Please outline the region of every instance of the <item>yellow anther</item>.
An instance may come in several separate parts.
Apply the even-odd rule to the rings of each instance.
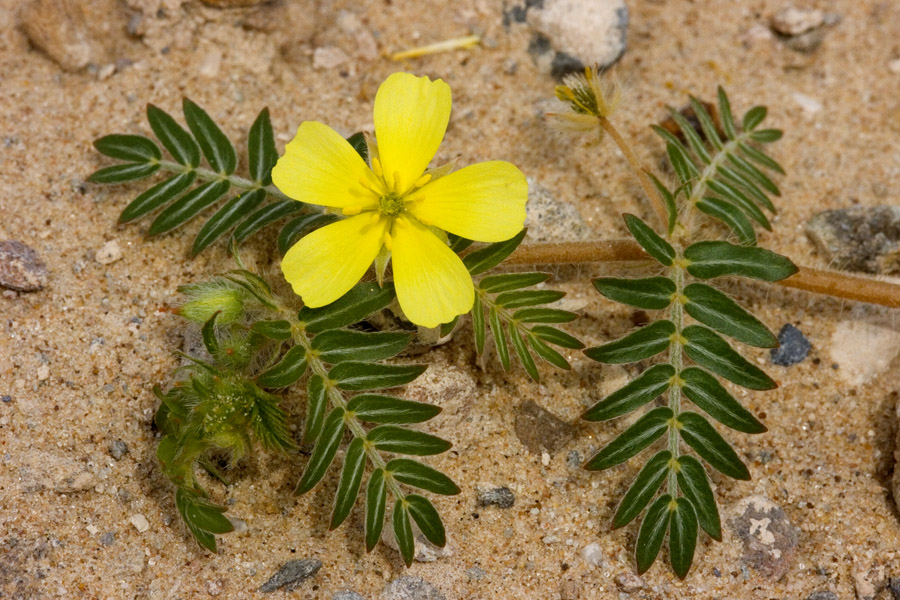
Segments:
[[[372,211],[369,222],[370,225],[374,225],[376,223],[380,220],[381,216],[378,211]]]
[[[380,161],[376,156],[371,158],[372,169],[373,173],[379,178],[383,178],[383,172],[382,167]]]
[[[389,251],[393,250],[392,249],[392,237],[389,232],[385,232],[383,237],[384,243],[385,248]]]
[[[399,193],[405,189],[401,187],[401,175],[399,171],[394,171],[392,179],[393,181],[393,190],[395,193]]]
[[[431,180],[432,176],[429,172],[421,176],[415,183],[413,187],[417,188],[423,186]]]
[[[362,206],[351,206],[343,208],[341,212],[345,216],[352,216],[360,214],[362,211]]]

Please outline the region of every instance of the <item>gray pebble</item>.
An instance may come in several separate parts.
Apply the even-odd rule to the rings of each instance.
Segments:
[[[773,364],[781,366],[790,366],[799,363],[805,359],[809,353],[812,347],[810,343],[799,329],[791,324],[785,324],[780,330],[778,335],[779,347],[770,350],[770,357]]]
[[[806,600],[839,600],[839,597],[833,592],[829,590],[821,590],[812,593],[806,597]]]
[[[258,589],[261,592],[273,592],[280,589],[289,592],[296,588],[304,581],[314,576],[324,564],[319,559],[300,559],[288,561]]]
[[[5,403],[8,403],[12,401],[12,396],[8,395],[3,395],[1,398],[0,396],[0,400]]]
[[[567,466],[572,469],[580,469],[583,461],[583,458],[580,452],[576,450],[571,450],[567,455],[566,460]]]
[[[112,457],[116,460],[121,460],[128,451],[128,446],[124,441],[120,440],[114,440],[109,443],[109,452]]]
[[[743,543],[741,562],[769,580],[778,581],[788,572],[794,560],[799,541],[798,530],[793,525],[782,508],[763,496],[753,496],[742,499],[733,509],[734,516],[727,521],[733,532]]]
[[[475,566],[468,569],[465,572],[469,579],[473,581],[477,581],[482,580],[485,576],[485,571],[479,567]]]
[[[110,531],[105,533],[100,536],[99,540],[101,544],[105,546],[109,546],[113,544],[116,539],[115,532]]]
[[[595,237],[590,226],[585,222],[576,206],[570,203],[556,198],[552,192],[532,179],[528,179],[528,188],[527,215],[525,225],[528,229],[527,240],[534,242],[557,241],[583,241]]]
[[[572,425],[540,406],[531,399],[518,406],[515,423],[515,431],[518,438],[530,452],[540,455],[544,449],[551,456],[562,448],[575,436],[575,429]]]
[[[349,590],[343,590],[337,592],[332,596],[332,600],[365,600],[365,598],[356,592]]]
[[[0,241],[0,286],[23,292],[32,292],[37,291],[45,287],[48,281],[48,271],[46,266],[41,260],[35,250],[21,242],[14,240]]]
[[[419,577],[413,576],[402,576],[387,584],[382,590],[379,600],[446,600],[446,597],[433,585]]]
[[[900,577],[892,577],[889,581],[888,589],[890,590],[891,594],[893,600],[900,600]]]
[[[815,244],[825,260],[839,269],[877,274],[895,274],[900,272],[900,207],[891,206],[857,207],[829,210],[818,213],[808,221],[805,230],[808,236]]]
[[[477,489],[477,502],[479,507],[496,506],[503,509],[513,507],[515,501],[515,497],[512,491],[506,486],[487,489]]]

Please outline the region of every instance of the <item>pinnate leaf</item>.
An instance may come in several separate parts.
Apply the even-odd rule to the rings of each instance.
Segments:
[[[676,284],[668,277],[652,277],[639,279],[615,278],[600,278],[593,280],[593,284],[600,294],[614,301],[636,307],[651,310],[660,310],[668,307],[676,290]]]
[[[691,566],[696,546],[698,529],[698,521],[696,513],[692,504],[687,498],[679,497],[675,501],[671,516],[669,538],[669,558],[674,572],[681,579],[685,578]]]
[[[499,264],[504,260],[517,248],[524,238],[527,231],[523,229],[521,232],[509,240],[492,244],[474,251],[466,255],[463,259],[464,264],[469,271],[471,275],[476,275],[486,272]]]
[[[399,386],[413,381],[427,369],[427,365],[392,365],[364,362],[349,361],[340,363],[333,367],[329,373],[329,377],[335,381],[338,388],[356,391],[389,388]]]
[[[190,256],[195,257],[206,248],[217,240],[263,202],[267,194],[265,190],[259,189],[246,192],[226,202],[203,226],[193,242]]]
[[[415,548],[415,544],[409,516],[407,504],[404,498],[399,498],[395,503],[392,513],[392,522],[393,530],[401,556],[408,568],[412,564]]]
[[[121,160],[131,162],[152,162],[160,159],[162,155],[158,146],[151,139],[137,135],[113,134],[99,138],[93,142],[94,147],[104,155]]]
[[[718,421],[731,428],[744,433],[755,434],[767,431],[765,426],[753,416],[751,412],[745,408],[722,386],[716,378],[701,369],[694,367],[690,367],[681,372],[680,377],[683,382],[683,391],[687,398]]]
[[[655,496],[669,471],[669,464],[673,455],[667,450],[663,450],[654,455],[644,466],[638,474],[620,503],[613,520],[613,528],[618,528],[626,525],[639,515]]]
[[[327,390],[323,378],[319,375],[314,375],[307,381],[307,405],[304,429],[303,442],[311,442],[315,440],[319,437],[328,404],[327,399]]]
[[[125,208],[119,218],[119,223],[124,223],[132,221],[152,212],[177,197],[192,184],[196,177],[196,172],[192,170],[186,173],[178,174],[155,185],[142,193]]]
[[[345,429],[344,418],[344,409],[336,406],[327,416],[324,421],[321,432],[299,483],[294,493],[299,495],[307,492],[314,488],[322,478],[333,460],[341,441]]]
[[[670,320],[657,321],[619,339],[599,347],[591,348],[584,351],[587,356],[596,361],[611,364],[627,363],[645,359],[665,351],[670,345],[672,336],[675,332],[675,326]]]
[[[299,320],[305,323],[307,332],[317,333],[330,329],[334,329],[351,325],[361,321],[371,314],[388,306],[394,297],[393,283],[386,282],[382,288],[373,282],[364,282],[358,284],[338,300],[326,306],[314,309],[307,307],[301,309],[298,316]]]
[[[705,469],[697,459],[689,455],[685,455],[678,458],[679,466],[677,472],[678,486],[685,498],[689,500],[695,509],[700,526],[711,537],[720,542],[722,538],[721,523],[715,499]]]
[[[418,456],[425,456],[439,454],[448,450],[453,446],[450,442],[429,434],[392,425],[382,425],[372,429],[366,437],[381,451]]]
[[[686,270],[693,276],[704,279],[730,275],[735,275],[772,282],[782,280],[796,273],[798,269],[788,258],[762,248],[741,246],[719,241],[705,241],[695,243],[686,249],[684,255],[689,262]]]
[[[379,468],[374,470],[370,476],[367,486],[366,493],[365,523],[367,552],[371,552],[377,544],[383,529],[387,495],[383,469]]]
[[[268,108],[264,108],[259,114],[251,127],[248,137],[248,153],[250,174],[254,181],[261,185],[269,185],[271,181],[271,170],[274,166],[278,158],[273,129],[271,123]]]
[[[727,379],[741,386],[755,390],[765,390],[774,389],[778,385],[760,369],[748,361],[732,348],[726,341],[706,327],[693,325],[683,328],[682,334],[686,341],[684,348],[685,352],[694,362]]]
[[[629,230],[636,240],[649,255],[665,266],[671,266],[676,255],[673,247],[661,237],[650,227],[645,222],[633,215],[626,213],[623,216]]]
[[[725,294],[705,284],[699,283],[691,283],[684,288],[684,294],[687,299],[684,308],[689,315],[701,323],[710,327],[743,343],[762,348],[773,348],[779,343],[773,333],[762,323]]]
[[[672,499],[671,495],[665,494],[657,499],[651,506],[641,525],[636,544],[636,558],[638,574],[642,574],[647,571],[656,559],[662,546],[671,516],[670,506]]]
[[[208,207],[216,202],[229,191],[230,183],[226,180],[217,180],[206,183],[195,188],[177,200],[160,213],[150,226],[148,235],[155,236],[172,230],[188,222]]]
[[[391,473],[396,480],[402,483],[437,494],[446,495],[455,495],[461,492],[460,488],[448,477],[439,471],[412,459],[398,458],[390,461],[386,466],[387,471]]]
[[[126,163],[103,168],[95,172],[89,176],[88,181],[95,183],[118,183],[142,179],[148,177],[160,169],[160,165],[156,163]]]
[[[220,174],[229,175],[233,173],[237,165],[237,156],[233,146],[227,137],[204,110],[188,98],[183,98],[183,111],[186,122],[197,141],[212,170]]]
[[[355,415],[361,421],[373,423],[396,424],[405,424],[425,422],[439,414],[442,409],[435,405],[378,394],[361,394],[352,398],[347,405],[347,410]]]
[[[675,368],[668,364],[661,364],[652,366],[631,382],[609,395],[589,409],[582,415],[583,419],[590,421],[605,421],[626,414],[648,403],[668,389],[675,374]]]
[[[186,130],[182,127],[167,113],[152,104],[148,104],[147,109],[148,120],[154,133],[166,149],[179,164],[195,168],[200,164],[200,150],[196,142]]]
[[[707,420],[697,413],[686,411],[680,414],[678,418],[680,426],[679,432],[683,440],[702,458],[713,467],[729,477],[741,480],[750,480],[750,472],[728,443]]]
[[[280,220],[286,217],[306,210],[305,205],[303,203],[292,200],[286,200],[269,203],[257,209],[249,215],[238,225],[231,237],[238,243],[240,243],[255,233],[261,230],[267,226]]]
[[[312,342],[312,349],[318,352],[320,360],[331,365],[351,360],[358,361],[372,361],[385,359],[395,356],[407,346],[411,339],[411,334],[400,332],[365,332],[342,329],[332,329],[324,332],[316,336]]]
[[[446,545],[446,535],[444,526],[437,511],[430,501],[421,495],[415,494],[409,494],[405,498],[409,514],[413,519],[427,540],[436,546],[443,547]]]
[[[585,469],[595,471],[604,470],[620,464],[644,450],[660,437],[666,430],[673,415],[672,410],[667,407],[659,407],[650,411],[603,448],[586,463]]]
[[[347,447],[341,475],[335,497],[335,502],[330,525],[330,529],[335,529],[341,525],[350,513],[354,505],[360,489],[366,458],[363,438],[354,438]]]
[[[258,385],[267,388],[283,388],[291,385],[300,379],[306,371],[307,365],[306,350],[301,346],[297,345],[291,347],[279,361],[274,365],[258,375],[256,381]]]

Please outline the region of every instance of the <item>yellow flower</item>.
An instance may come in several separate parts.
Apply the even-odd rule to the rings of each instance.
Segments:
[[[523,174],[512,163],[498,161],[479,163],[434,179],[426,169],[443,139],[451,109],[451,92],[446,82],[395,72],[380,87],[375,97],[374,118],[378,155],[371,158],[371,169],[344,138],[325,124],[304,121],[272,171],[273,183],[288,197],[337,210],[347,217],[305,236],[285,254],[281,267],[286,279],[308,307],[320,307],[337,300],[356,284],[377,257],[382,264],[391,256],[397,298],[408,319],[417,324],[432,328],[470,310],[475,299],[472,279],[459,257],[449,249],[441,230],[475,241],[492,242],[507,240],[523,229],[528,188]]]
[[[569,112],[551,113],[547,116],[555,117],[559,126],[564,129],[583,131],[599,128],[599,119],[608,119],[621,103],[621,89],[617,82],[602,73],[595,67],[586,67],[584,73],[574,73],[566,76],[563,80],[564,85],[555,86],[555,96],[569,107]]]

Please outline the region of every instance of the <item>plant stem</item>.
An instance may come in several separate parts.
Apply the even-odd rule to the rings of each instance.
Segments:
[[[676,289],[669,313],[670,319],[676,328],[669,350],[669,362],[675,370],[675,377],[680,379],[683,362],[683,341],[682,331],[684,324],[684,319],[682,298],[685,282],[684,269],[681,263],[681,253],[680,250],[671,270],[672,276]],[[672,460],[677,460],[679,453],[679,432],[676,425],[680,410],[680,403],[682,387],[674,382],[669,388],[669,407],[673,413],[672,421],[668,428],[668,449],[672,455]],[[669,468],[667,479],[667,493],[673,498],[677,498],[677,469]]]
[[[223,175],[206,168],[198,167],[192,168],[172,161],[160,160],[158,162],[161,168],[171,172],[180,173],[184,173],[192,171],[196,173],[198,180],[205,182],[223,180],[227,181],[234,187],[243,190],[265,189],[268,194],[282,200],[292,200],[273,185],[261,186],[258,182],[235,175]]]
[[[503,264],[557,265],[566,264],[581,264],[595,262],[627,262],[651,260],[633,239],[617,239],[579,242],[525,244],[520,246]],[[800,266],[798,273],[787,279],[776,282],[779,286],[855,301],[877,304],[893,308],[900,307],[900,285],[874,279],[832,271]]]

